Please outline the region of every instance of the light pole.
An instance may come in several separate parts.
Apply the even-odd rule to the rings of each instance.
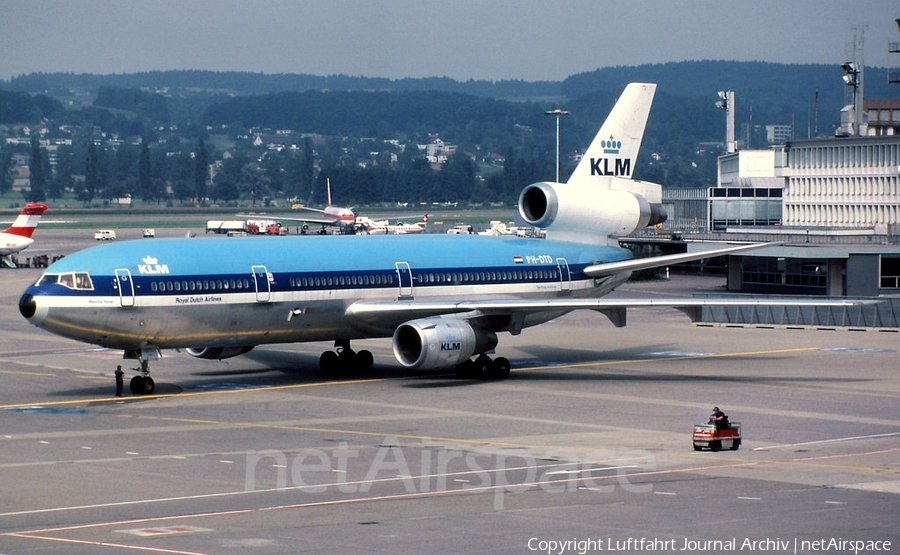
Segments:
[[[843,80],[847,86],[852,87],[853,101],[853,112],[852,119],[850,123],[850,135],[860,135],[860,130],[859,122],[862,120],[859,98],[859,89],[861,85],[861,80],[860,76],[861,70],[860,65],[856,62],[847,62],[841,66],[845,73]]]
[[[718,91],[719,100],[716,102],[716,106],[721,109],[725,110],[726,114],[726,152],[733,153],[736,149],[734,129],[734,91]]]
[[[559,159],[559,149],[560,127],[560,116],[569,115],[568,111],[557,108],[557,109],[546,111],[543,114],[548,115],[556,116],[556,182],[559,183],[559,170],[560,166]]]

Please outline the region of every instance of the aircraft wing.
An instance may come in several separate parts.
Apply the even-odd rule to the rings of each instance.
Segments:
[[[753,243],[703,251],[639,258],[616,262],[597,264],[586,267],[584,273],[591,277],[601,277],[627,271],[633,271],[668,266],[691,261],[704,259],[777,245],[780,243]]]
[[[513,327],[518,319],[529,313],[578,310],[582,309],[599,311],[605,315],[618,327],[625,326],[626,308],[674,308],[686,313],[693,322],[700,317],[700,309],[705,306],[743,306],[770,307],[780,306],[849,307],[872,303],[877,301],[805,299],[763,297],[723,298],[693,298],[687,297],[640,299],[611,299],[603,297],[582,299],[560,298],[538,300],[526,299],[503,299],[476,301],[443,302],[410,300],[397,302],[370,301],[358,301],[347,308],[346,314],[370,325],[395,327],[409,320],[435,316],[458,315],[466,319],[496,316],[509,316]]]

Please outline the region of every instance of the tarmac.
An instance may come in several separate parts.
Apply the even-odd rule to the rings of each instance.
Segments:
[[[514,336],[503,334],[496,354],[511,359],[513,374],[505,381],[462,380],[441,372],[408,372],[395,363],[388,338],[353,343],[375,354],[375,369],[367,375],[325,375],[318,370],[318,357],[328,343],[264,346],[236,358],[212,362],[169,350],[152,366],[157,395],[115,397],[114,369],[121,364],[130,375],[133,364],[115,352],[53,336],[29,325],[17,312],[18,296],[44,269],[0,269],[0,554],[177,553],[181,554],[382,553],[715,553],[762,551],[769,553],[900,553],[900,361],[897,332],[834,329],[790,329],[695,325],[674,309],[631,309],[627,328],[616,328],[599,313],[576,312]],[[693,451],[691,444],[692,423],[717,405],[742,426],[743,442],[738,451]],[[674,275],[671,280],[626,284],[615,296],[672,296],[721,289],[725,278]],[[90,233],[49,230],[33,247],[63,254],[93,244]]]

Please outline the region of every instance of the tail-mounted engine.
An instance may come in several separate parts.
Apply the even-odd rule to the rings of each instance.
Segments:
[[[483,353],[492,349],[497,345],[498,339],[494,332],[482,330],[471,326],[468,321],[452,318],[426,318],[407,322],[399,326],[393,334],[393,349],[396,359],[405,367],[413,369],[431,369],[452,367],[467,360],[475,354]]]
[[[218,360],[235,357],[247,353],[255,347],[253,346],[238,346],[234,347],[198,347],[185,349],[192,356],[203,359]]]
[[[651,203],[645,195],[629,190],[605,188],[594,185],[582,185],[539,182],[527,186],[519,196],[519,210],[522,217],[528,224],[537,228],[547,229],[554,239],[571,240],[582,242],[588,240],[597,241],[602,238],[628,235],[636,230],[666,221],[666,214],[660,203]],[[628,189],[644,189],[657,194],[659,186],[655,184],[628,180]]]

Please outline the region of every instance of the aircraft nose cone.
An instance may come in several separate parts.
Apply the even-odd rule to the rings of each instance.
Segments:
[[[31,319],[37,312],[37,304],[32,294],[26,293],[20,298],[18,306],[21,314],[27,319]]]

